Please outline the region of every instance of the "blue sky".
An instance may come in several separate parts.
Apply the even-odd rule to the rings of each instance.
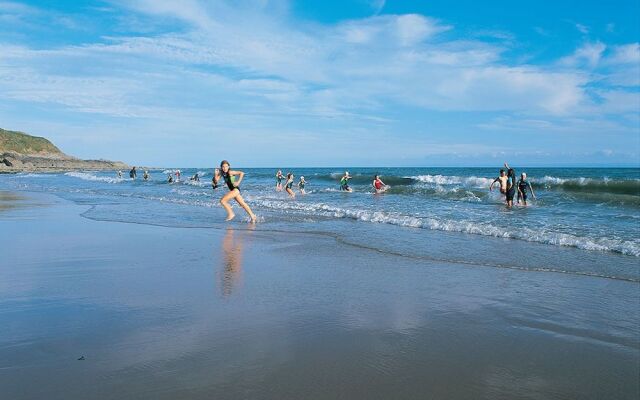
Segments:
[[[0,126],[47,137],[68,153],[85,158],[109,158],[140,165],[207,167],[226,157],[239,166],[375,166],[500,165],[505,159],[515,165],[640,165],[640,1],[400,1],[368,0],[282,1],[254,0],[227,1],[169,0],[60,1],[0,2]]]

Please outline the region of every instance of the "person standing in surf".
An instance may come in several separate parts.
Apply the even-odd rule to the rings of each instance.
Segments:
[[[382,193],[386,191],[387,185],[380,179],[379,175],[375,175],[372,185],[373,185],[376,194]]]
[[[530,191],[532,196],[535,201],[536,197],[531,184],[527,179],[527,174],[522,172],[521,178],[518,182],[517,186],[518,192],[517,203],[520,204],[522,200],[523,206],[527,206],[527,189]]]
[[[293,173],[289,172],[286,178],[285,189],[288,194],[291,198],[295,198],[295,194],[292,189],[292,188],[294,181],[294,177]]]
[[[147,181],[150,177],[150,176],[148,172],[148,170],[144,170],[143,177],[144,181]]]
[[[498,182],[499,184],[500,193],[505,194],[506,194],[507,181],[507,177],[504,169],[500,169],[499,176],[494,179],[491,184],[489,188],[491,192],[494,185],[494,184]]]
[[[299,181],[298,186],[299,189],[301,194],[304,195],[306,194],[305,190],[305,186],[307,182],[306,181],[304,177],[305,176],[301,176]]]
[[[281,170],[278,170],[276,174],[276,191],[282,191],[282,182],[284,178],[283,174]]]
[[[229,161],[223,160],[220,165],[220,170],[216,169],[214,177],[214,182],[217,186],[218,181],[222,179],[230,191],[220,199],[220,203],[225,209],[227,213],[226,222],[231,220],[236,216],[228,202],[235,199],[242,208],[247,212],[251,219],[251,222],[256,222],[256,217],[249,206],[246,203],[241,195],[239,186],[244,176],[244,172],[240,171],[234,171],[230,169]]]
[[[130,170],[129,175],[131,179],[136,179],[137,175],[136,167],[135,166]]]
[[[507,176],[506,199],[506,204],[509,209],[513,206],[513,201],[516,194],[517,188],[517,182],[516,173],[514,169],[509,167],[505,161],[505,166],[507,169]]]
[[[352,189],[349,187],[348,182],[352,177],[350,176],[348,171],[347,170],[342,178],[341,177],[340,184],[340,190],[343,191],[352,192]]]

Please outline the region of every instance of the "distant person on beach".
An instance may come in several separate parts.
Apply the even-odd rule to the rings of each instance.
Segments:
[[[518,192],[518,196],[517,201],[519,205],[522,201],[523,206],[527,206],[527,189],[530,191],[534,201],[536,198],[535,194],[529,181],[527,181],[527,173],[522,173],[517,185]]]
[[[235,216],[231,207],[228,203],[230,200],[235,199],[238,203],[249,215],[251,219],[251,222],[256,222],[256,217],[241,195],[239,186],[244,176],[244,172],[240,171],[234,171],[230,169],[229,161],[223,160],[220,165],[220,169],[215,171],[214,180],[216,185],[221,178],[229,189],[229,193],[225,194],[221,199],[220,204],[224,207],[227,212],[226,222],[232,220]],[[237,176],[238,180],[234,180]]]
[[[346,171],[344,175],[341,179],[340,182],[340,190],[343,191],[352,192],[352,189],[349,187],[348,182],[352,177],[350,176],[348,171]]]
[[[118,170],[120,171],[117,171],[117,176],[120,180],[122,177],[122,171]]]
[[[144,170],[143,177],[143,178],[146,182],[150,177],[149,172],[148,174],[148,170]]]
[[[282,182],[284,178],[284,176],[281,170],[278,170],[276,174],[276,191],[281,191],[282,189]]]
[[[130,171],[129,175],[131,179],[136,179],[137,175],[136,167],[134,166]]]
[[[292,189],[292,188],[294,181],[294,177],[293,173],[289,172],[286,178],[285,189],[291,198],[295,198],[295,194]]]
[[[372,183],[376,193],[382,193],[386,190],[387,186],[380,178],[379,175],[375,175],[374,179]]]
[[[304,195],[306,194],[305,189],[306,182],[304,176],[301,176],[299,181],[298,186],[299,189],[301,194]]]
[[[198,182],[200,181],[199,174],[197,173],[189,179],[191,180],[189,181],[193,181]]]
[[[173,176],[170,174],[168,174],[168,177],[167,182],[169,183],[173,183]]]

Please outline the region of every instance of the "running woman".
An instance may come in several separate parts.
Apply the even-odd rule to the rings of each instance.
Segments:
[[[281,170],[278,170],[276,174],[276,191],[282,191],[282,182],[284,178],[283,174]]]
[[[293,173],[289,172],[287,175],[287,179],[285,185],[285,189],[291,198],[295,198],[295,194],[292,189],[292,188],[294,181],[294,177]]]
[[[256,217],[241,195],[239,186],[244,176],[244,172],[240,171],[234,171],[230,169],[229,161],[223,160],[220,165],[220,169],[215,169],[214,182],[216,185],[220,179],[222,179],[230,191],[221,198],[220,203],[225,209],[227,212],[226,222],[232,220],[235,216],[231,207],[228,203],[230,200],[235,199],[238,203],[249,215],[251,219],[251,222],[256,222]]]

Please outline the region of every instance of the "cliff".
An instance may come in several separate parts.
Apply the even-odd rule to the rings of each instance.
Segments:
[[[130,166],[118,161],[100,160],[83,160],[69,156],[64,153],[48,140],[42,137],[32,136],[22,132],[5,130],[0,128],[0,172],[48,172],[91,169],[92,170],[105,170],[126,169]]]

